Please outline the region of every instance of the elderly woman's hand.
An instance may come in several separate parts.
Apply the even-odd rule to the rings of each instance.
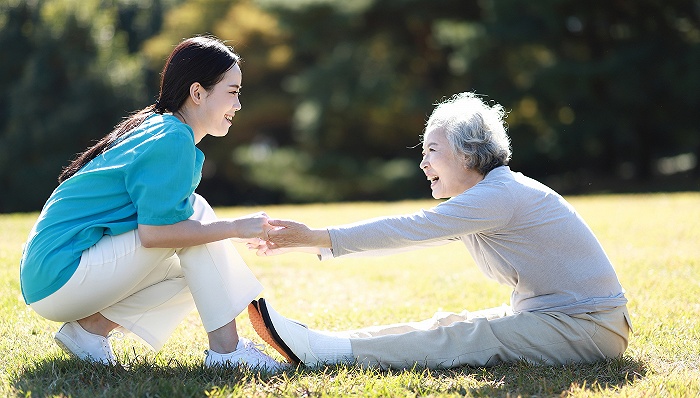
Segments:
[[[269,219],[268,222],[273,228],[268,233],[268,237],[267,241],[273,244],[272,248],[305,247],[328,248],[332,247],[330,236],[326,229],[312,229],[301,223],[289,220],[281,220]]]

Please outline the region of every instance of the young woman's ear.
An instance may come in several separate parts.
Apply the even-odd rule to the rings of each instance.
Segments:
[[[193,101],[195,104],[199,104],[202,96],[203,87],[197,82],[194,82],[190,87],[190,96]]]

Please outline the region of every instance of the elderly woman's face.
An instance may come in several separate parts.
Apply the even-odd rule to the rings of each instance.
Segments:
[[[445,135],[444,129],[438,127],[427,131],[424,137],[423,148],[423,157],[420,166],[430,182],[432,195],[435,199],[448,198],[458,195],[470,188],[483,179],[483,176],[476,171],[466,168],[464,159],[454,152]]]

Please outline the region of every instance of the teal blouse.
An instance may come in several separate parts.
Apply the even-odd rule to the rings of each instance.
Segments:
[[[77,268],[83,251],[94,245],[105,235],[117,235],[136,229],[138,224],[157,225],[170,225],[187,219],[194,213],[190,197],[200,182],[204,155],[196,146],[192,129],[172,115],[154,115],[148,117],[143,123],[101,155],[89,162],[76,174],[59,185],[48,199],[26,242],[20,264],[20,277],[22,293],[26,303],[36,302],[54,293],[68,281]]]

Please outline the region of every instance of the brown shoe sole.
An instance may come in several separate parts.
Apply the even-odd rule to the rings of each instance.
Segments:
[[[248,312],[250,321],[256,333],[268,344],[281,354],[289,362],[294,365],[299,365],[301,362],[297,356],[289,349],[283,341],[277,337],[272,326],[268,316],[263,317],[259,302],[254,300],[248,306]],[[268,322],[265,321],[267,317]]]

